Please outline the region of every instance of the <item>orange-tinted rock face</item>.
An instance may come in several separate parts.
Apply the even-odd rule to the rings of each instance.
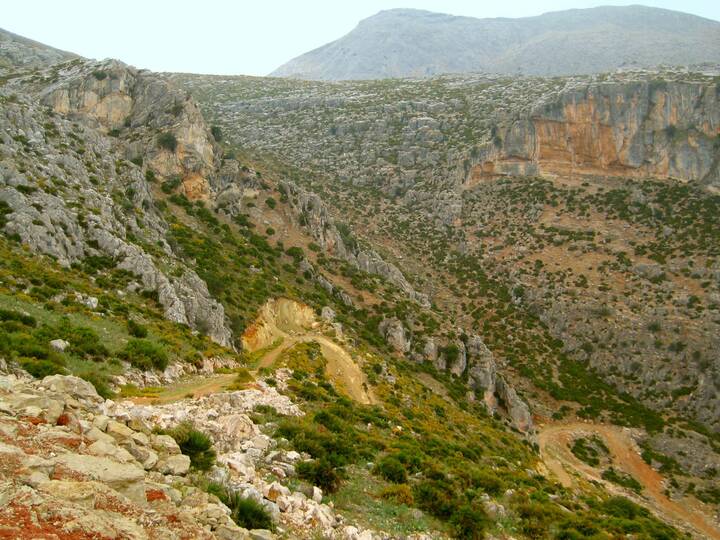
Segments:
[[[718,147],[720,139],[720,90],[717,85],[685,83],[637,83],[594,85],[562,94],[555,103],[543,106],[527,119],[516,121],[505,130],[502,145],[487,149],[471,166],[465,180],[469,184],[478,183],[482,178],[506,175],[544,174],[559,175],[598,175],[669,178],[703,182],[712,186],[720,186]]]
[[[207,180],[202,175],[195,173],[190,173],[182,180],[183,189],[184,193],[188,199],[192,201],[201,200],[208,200],[210,195],[210,188]]]

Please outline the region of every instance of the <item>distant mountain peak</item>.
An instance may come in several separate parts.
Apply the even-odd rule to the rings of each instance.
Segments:
[[[56,63],[74,59],[79,57],[78,55],[51,47],[5,30],[0,29],[0,72],[4,70],[19,69],[41,67]]]
[[[273,72],[272,76],[319,80],[371,79],[429,76],[446,73],[481,72],[551,76],[608,72],[628,64],[643,67],[662,65],[686,65],[720,61],[720,22],[675,11],[638,5],[625,6],[607,6],[551,12],[532,17],[516,18],[475,18],[404,8],[384,10],[364,19],[347,35],[291,60]]]

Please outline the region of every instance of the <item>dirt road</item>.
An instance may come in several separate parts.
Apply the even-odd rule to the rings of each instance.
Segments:
[[[233,383],[236,376],[235,372],[230,374],[200,375],[191,377],[170,385],[162,387],[162,391],[152,395],[132,397],[130,400],[137,404],[163,404],[181,400],[191,396],[197,398],[214,393],[223,391]]]
[[[282,344],[273,349],[260,358],[258,367],[269,367],[273,365],[282,353],[299,343],[316,341],[320,346],[323,357],[327,360],[326,374],[339,388],[343,392],[354,400],[364,404],[371,404],[377,402],[371,391],[365,384],[365,375],[344,348],[324,336],[312,332],[299,335],[284,334]]]
[[[551,424],[541,428],[538,434],[538,440],[542,459],[547,467],[564,486],[570,487],[576,482],[575,475],[602,483],[612,492],[622,494],[651,509],[662,519],[675,523],[686,525],[704,538],[708,538],[720,540],[720,529],[711,516],[702,511],[694,500],[686,498],[681,501],[673,501],[664,496],[663,477],[641,458],[637,446],[628,429],[611,425],[583,423],[570,423],[568,424]],[[570,446],[575,438],[590,436],[596,434],[602,438],[609,450],[613,460],[613,466],[632,476],[643,486],[642,498],[602,479],[600,470],[584,463],[575,457],[570,450]]]

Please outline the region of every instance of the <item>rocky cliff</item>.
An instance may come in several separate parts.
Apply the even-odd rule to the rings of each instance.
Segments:
[[[539,106],[526,117],[514,121],[496,131],[493,143],[486,146],[477,159],[473,159],[467,179],[472,183],[491,176],[582,175],[671,178],[702,183],[716,188],[720,187],[720,86],[716,84],[700,84],[658,81],[621,84],[596,83],[565,91],[559,96]]]
[[[717,429],[719,367],[716,359],[718,292],[717,267],[718,111],[718,84],[714,75],[679,68],[560,78],[445,76],[426,81],[410,80],[347,82],[340,84],[174,75],[173,79],[195,94],[205,113],[223,126],[228,139],[299,167],[296,183],[319,194],[368,245],[381,244],[418,290],[428,295],[443,316],[445,335],[412,314],[379,309],[373,325],[397,352],[428,350],[425,357],[442,369],[461,371],[462,362],[448,366],[444,347],[459,347],[457,326],[482,337],[499,362],[506,361],[558,397],[558,376],[570,390],[579,384],[577,366],[562,359],[567,356],[656,411],[675,410]],[[595,414],[602,381],[586,374],[593,381],[572,397],[592,402],[582,414]],[[553,339],[534,331],[520,338],[523,326],[544,326]],[[316,238],[324,238],[323,219],[317,221]]]
[[[79,60],[14,80],[0,89],[0,126],[0,200],[8,206],[3,224],[6,234],[14,235],[34,251],[51,256],[65,266],[81,263],[88,258],[106,257],[112,266],[136,275],[135,288],[155,293],[169,319],[201,329],[222,345],[231,345],[231,334],[226,325],[223,306],[211,297],[204,281],[180,260],[167,241],[169,227],[155,204],[153,182],[172,178],[191,199],[207,198],[219,186],[239,180],[237,175],[226,175],[220,165],[220,153],[196,105],[182,93],[154,76],[114,61],[99,63]]]

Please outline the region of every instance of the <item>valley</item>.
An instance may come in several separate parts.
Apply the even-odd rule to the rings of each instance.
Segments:
[[[90,60],[1,32],[0,77],[0,538],[264,540],[312,538],[334,540],[720,538],[720,80],[716,66],[632,68],[539,76],[460,72],[426,77],[322,82],[289,78],[156,73],[112,60]]]

